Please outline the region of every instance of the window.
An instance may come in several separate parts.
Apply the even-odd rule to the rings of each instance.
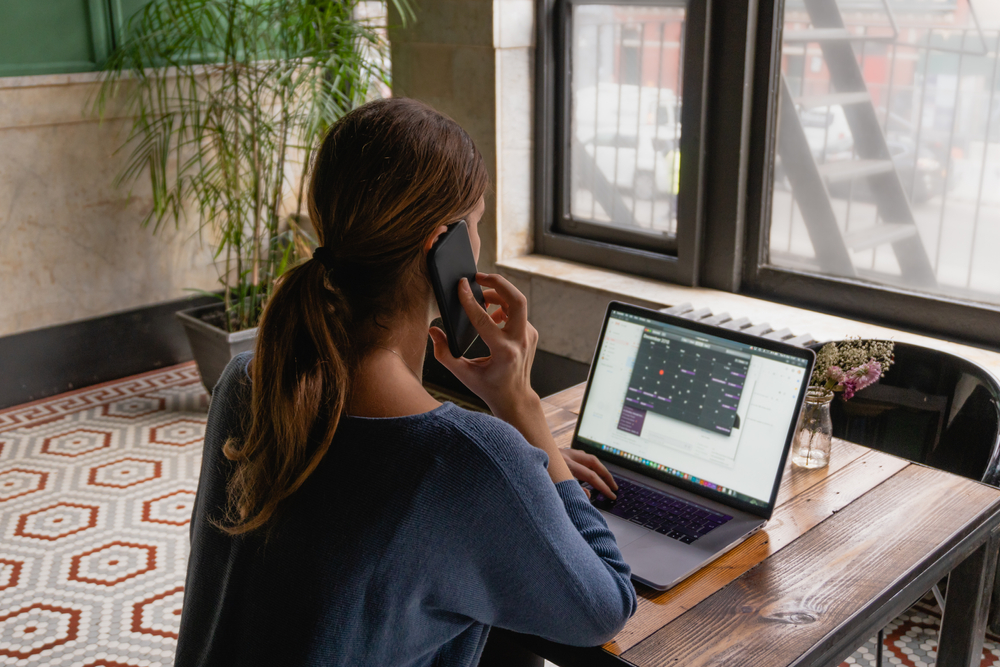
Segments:
[[[693,283],[700,212],[697,191],[701,165],[700,143],[704,87],[701,72],[705,57],[704,1],[649,3],[577,0],[540,5],[540,22],[554,23],[552,38],[539,41],[539,94],[545,96],[536,145],[547,156],[538,173],[543,184],[537,200],[544,223],[538,232],[538,246],[548,252],[595,264],[689,284]]]
[[[676,234],[676,197],[679,172],[681,44],[684,8],[659,8],[600,5],[585,5],[576,7],[572,18],[573,68],[570,80],[570,224],[582,221],[632,230],[647,237],[642,246],[673,248]]]
[[[754,258],[748,257],[746,291],[955,338],[1000,345],[1000,264],[994,259],[1000,249],[1000,107],[1000,55],[1000,12],[980,0],[866,2],[848,1],[790,0],[768,26],[783,28],[769,75],[758,79],[756,91],[772,90],[772,108],[753,121],[760,128],[774,115],[769,147],[762,142],[755,157],[773,167],[771,182],[761,181],[753,233]]]
[[[555,174],[539,187],[539,251],[675,282],[734,291],[981,344],[1000,345],[1000,77],[1000,6],[980,0],[789,0],[779,3],[748,0],[720,3],[599,4],[552,0],[539,39],[541,84],[546,65],[556,94],[540,101],[539,164]],[[641,55],[677,42],[680,70],[670,78],[657,68],[668,59]],[[676,158],[681,166],[676,184],[666,177]],[[668,36],[670,21],[682,26],[675,40]]]

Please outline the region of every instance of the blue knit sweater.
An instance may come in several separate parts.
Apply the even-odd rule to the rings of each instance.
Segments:
[[[574,480],[553,485],[546,471],[548,458],[505,422],[446,403],[426,414],[391,419],[343,418],[327,456],[289,503],[268,539],[254,534],[233,539],[212,526],[210,518],[220,518],[232,464],[220,454],[225,439],[240,432],[249,408],[248,353],[232,360],[214,391],[191,530],[192,547],[175,665],[299,666],[305,665],[466,667],[476,665],[492,625],[575,645],[596,645],[611,639],[635,610],[636,598],[627,567],[606,524]]]

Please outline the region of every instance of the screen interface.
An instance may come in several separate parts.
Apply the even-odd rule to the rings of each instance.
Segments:
[[[601,346],[595,359],[590,390],[582,412],[578,438],[587,444],[758,506],[767,507],[799,394],[809,364],[805,359],[685,329],[626,312],[612,311]]]

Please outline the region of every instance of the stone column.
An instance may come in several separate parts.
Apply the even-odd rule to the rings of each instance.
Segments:
[[[531,83],[534,35],[534,0],[420,0],[416,21],[403,28],[399,15],[390,12],[390,36],[394,95],[418,98],[453,118],[468,131],[485,159],[494,188],[487,196],[487,209],[481,224],[482,249],[479,269],[494,272],[496,260],[525,254],[531,251],[531,152],[532,124]]]

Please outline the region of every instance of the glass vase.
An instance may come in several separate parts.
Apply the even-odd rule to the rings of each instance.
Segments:
[[[821,387],[808,387],[798,427],[793,443],[792,460],[795,465],[805,468],[813,469],[825,467],[829,462],[832,440],[832,426],[830,406],[834,393]]]

